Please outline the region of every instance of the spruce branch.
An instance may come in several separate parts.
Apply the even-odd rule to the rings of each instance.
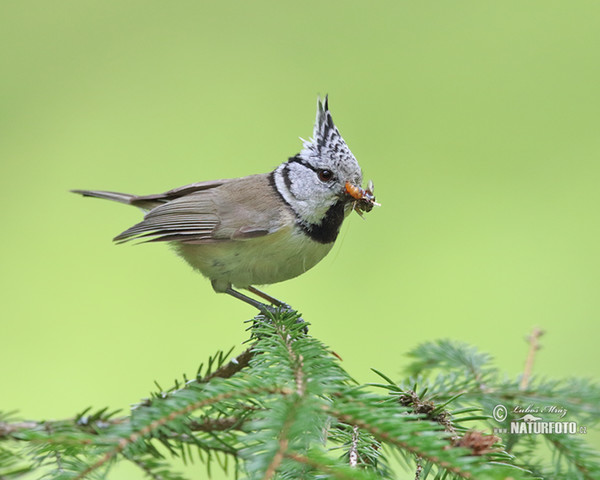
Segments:
[[[212,432],[236,429],[242,429],[244,423],[242,419],[235,417],[223,417],[218,419],[207,418],[201,421],[192,420],[187,424],[191,431],[206,432]]]
[[[388,443],[402,450],[413,454],[420,458],[424,458],[432,463],[437,465],[462,478],[472,478],[469,472],[461,470],[461,468],[444,459],[421,450],[419,446],[413,445],[401,435],[394,435],[378,427],[375,422],[371,423],[367,420],[362,419],[349,413],[344,413],[340,410],[327,409],[329,413],[343,422],[351,424],[367,431],[381,442]],[[427,447],[432,448],[438,447],[439,452],[443,450],[439,445],[428,444]],[[410,434],[415,434],[418,432],[413,430]]]
[[[305,378],[303,370],[303,356],[296,353],[292,347],[292,338],[290,332],[287,331],[284,325],[280,324],[276,326],[277,333],[286,348],[289,357],[288,360],[292,366],[296,389],[294,400],[288,411],[283,425],[279,434],[278,442],[279,447],[268,466],[263,478],[265,480],[270,480],[278,469],[289,447],[289,436],[292,425],[294,421],[294,413],[299,408],[304,396],[306,392],[305,383]]]
[[[171,411],[166,415],[153,420],[142,428],[133,432],[127,436],[118,440],[116,446],[108,451],[98,460],[88,467],[75,477],[75,480],[80,480],[86,477],[90,473],[102,466],[130,445],[135,443],[142,438],[158,430],[162,427],[175,420],[203,407],[225,400],[234,396],[254,395],[261,393],[279,393],[283,394],[288,393],[283,390],[274,387],[266,388],[256,388],[250,388],[244,391],[222,393],[210,398],[200,400],[189,404],[178,410]]]
[[[226,364],[221,366],[213,372],[206,375],[205,377],[197,378],[197,383],[205,383],[214,378],[229,378],[248,366],[255,353],[252,347],[247,349],[239,355]]]
[[[89,408],[67,420],[33,421],[0,415],[0,479],[14,479],[24,472],[40,469],[55,479],[109,478],[112,467],[120,461],[134,463],[144,475],[156,480],[183,480],[172,468],[170,456],[188,462],[198,458],[210,470],[214,464],[231,474],[257,480],[304,479],[374,480],[399,478],[389,466],[389,455],[398,455],[412,472],[415,479],[525,479],[541,472],[550,477],[568,473],[573,478],[587,480],[600,477],[598,454],[584,442],[585,436],[541,436],[537,438],[490,434],[497,425],[489,416],[494,404],[525,401],[567,405],[570,415],[577,415],[593,426],[599,417],[600,388],[596,382],[584,379],[548,380],[528,374],[525,388],[520,388],[522,378],[512,379],[502,373],[490,356],[470,346],[447,340],[422,344],[410,353],[409,375],[398,382],[378,371],[384,383],[360,385],[340,366],[339,358],[329,348],[307,333],[296,312],[278,311],[268,318],[258,316],[252,328],[251,346],[229,361],[230,352],[218,352],[201,365],[195,376],[154,393],[125,414],[103,408],[93,412]],[[543,439],[558,460],[551,463],[534,455]]]
[[[264,474],[263,479],[268,480],[272,478],[279,467],[289,447],[289,435],[293,420],[293,412],[291,408],[287,413],[285,420],[278,437],[278,448],[268,466]],[[292,408],[297,407],[299,403],[298,397],[292,406]]]
[[[31,421],[23,421],[21,422],[16,422],[12,423],[4,422],[0,422],[0,439],[3,437],[13,437],[15,433],[19,432],[21,430],[28,430],[35,429],[39,428],[41,424],[37,422]]]
[[[354,468],[345,466],[341,467],[332,462],[331,460],[322,456],[318,453],[311,451],[307,455],[303,455],[296,453],[289,453],[285,456],[298,463],[306,465],[310,467],[328,478],[333,478],[339,480],[378,480],[381,478],[366,470],[358,470]]]

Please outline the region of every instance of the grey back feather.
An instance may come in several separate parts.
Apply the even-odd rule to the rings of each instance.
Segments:
[[[207,188],[202,188],[170,200],[165,195],[155,199],[150,196],[136,198],[145,200],[164,201],[148,212],[143,221],[126,230],[113,239],[120,244],[133,239],[140,239],[147,242],[164,241],[176,241],[196,244],[232,240],[243,240],[273,233],[293,220],[293,214],[287,206],[280,201],[276,192],[269,182],[267,174],[259,174],[246,177],[219,181]],[[178,196],[185,191],[185,187],[177,191]]]
[[[210,240],[212,233],[219,222],[214,205],[207,191],[200,191],[171,200],[156,207],[147,213],[143,221],[126,230],[113,239],[117,242],[122,243],[135,238],[154,237],[145,241],[165,241],[190,239],[199,240]]]

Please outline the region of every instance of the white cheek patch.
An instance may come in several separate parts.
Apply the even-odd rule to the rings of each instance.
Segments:
[[[320,224],[329,208],[337,201],[337,196],[326,187],[318,181],[314,172],[310,168],[297,164],[283,164],[274,172],[274,177],[275,185],[279,193],[296,214],[300,221],[306,224]]]
[[[292,195],[299,201],[308,201],[316,195],[322,190],[322,186],[317,178],[316,174],[313,170],[298,163],[291,163],[293,164],[288,164],[284,172],[287,176],[288,181],[286,183]]]

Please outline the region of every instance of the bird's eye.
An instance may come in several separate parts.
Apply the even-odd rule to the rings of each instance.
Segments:
[[[324,182],[330,181],[333,177],[333,173],[331,170],[325,169],[321,169],[317,171],[318,175],[318,179]]]

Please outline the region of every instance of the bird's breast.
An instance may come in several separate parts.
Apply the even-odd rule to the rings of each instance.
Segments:
[[[177,252],[181,256],[193,267],[211,280],[216,291],[223,291],[231,285],[242,288],[252,285],[262,285],[276,283],[298,276],[314,266],[331,250],[334,242],[324,243],[313,240],[297,225],[289,225],[272,234],[244,240],[234,240],[203,244],[186,244],[178,243],[172,244]]]

